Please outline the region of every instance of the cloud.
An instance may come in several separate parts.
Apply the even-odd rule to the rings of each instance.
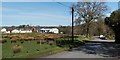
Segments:
[[[110,17],[111,13],[109,13],[105,15],[107,16],[105,17]]]
[[[54,19],[58,20],[62,19],[60,20],[70,20],[70,17],[68,16],[59,15],[55,14],[42,13],[38,12],[40,13],[20,13],[16,15],[17,14],[3,14],[3,19],[6,18],[20,19],[31,20],[48,20],[51,19],[49,20],[53,19],[54,21]]]
[[[60,19],[65,19],[65,20],[70,18],[71,17],[67,16],[57,14],[45,13],[37,12],[39,13],[20,13],[20,15],[28,16],[29,18],[29,16],[41,18],[41,17],[50,18],[57,19],[55,18]]]
[[[2,7],[2,10],[5,12],[18,12],[20,10],[15,9]]]
[[[20,19],[33,20],[31,19],[38,20],[44,20],[53,19],[57,19],[60,20],[58,19],[64,20],[68,20],[71,18],[69,16],[61,15],[53,13],[52,14],[48,12],[41,12],[43,13],[39,12],[24,12],[21,10],[9,8],[4,7],[0,10],[2,10],[3,20],[5,18],[9,18]],[[17,13],[17,14],[16,15],[16,13]]]
[[[18,9],[9,8],[3,7],[4,12],[3,10],[2,13],[3,11],[2,16],[3,20],[2,18],[3,25],[15,25],[26,24],[27,22],[27,24],[42,25],[68,25],[71,21],[71,17],[72,16],[61,13],[57,13],[53,11],[52,12],[48,11],[49,12],[46,11],[42,11],[41,10],[39,11],[34,10],[36,11],[33,10],[32,12],[30,11],[24,11],[24,9],[22,10],[21,8],[20,10]]]
[[[4,26],[6,24],[11,25],[11,24],[15,25],[24,24],[28,23],[26,24],[34,24],[35,25],[37,24],[40,25],[38,24],[43,25],[49,25],[47,26],[52,25],[50,26],[55,25],[68,25],[71,21],[71,17],[67,16],[57,15],[53,14],[41,13],[21,13],[17,15],[3,15],[2,18],[3,16],[3,20]],[[12,21],[14,22],[11,22]]]

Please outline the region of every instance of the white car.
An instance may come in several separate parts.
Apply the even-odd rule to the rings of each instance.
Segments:
[[[100,35],[99,38],[101,39],[105,39],[105,36],[104,35]]]

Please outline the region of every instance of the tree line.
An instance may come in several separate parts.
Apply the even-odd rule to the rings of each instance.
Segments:
[[[119,21],[120,13],[120,9],[111,13],[110,17],[105,17],[106,12],[108,11],[108,7],[105,2],[79,2],[76,4],[72,5],[72,6],[74,9],[75,19],[76,17],[74,24],[75,22],[74,32],[75,34],[79,34],[84,35],[87,37],[93,36],[95,35],[99,35],[101,34],[106,36],[110,38],[114,38],[115,35],[115,41],[116,43],[120,43],[120,31],[119,33],[120,29],[120,19]]]
[[[74,13],[75,17],[74,15],[75,18],[74,25],[75,23],[74,28],[74,35],[85,35],[87,37],[94,36],[98,36],[102,34],[103,35],[104,35],[110,39],[114,39],[115,36],[116,43],[120,43],[120,31],[119,33],[120,27],[120,21],[118,17],[120,17],[119,9],[118,11],[114,11],[111,15],[110,17],[105,17],[107,10],[108,12],[108,7],[105,2],[77,2],[77,3],[72,5],[72,6],[74,9]],[[67,26],[69,27],[59,27],[61,31],[63,31],[67,34],[71,34],[71,26]]]

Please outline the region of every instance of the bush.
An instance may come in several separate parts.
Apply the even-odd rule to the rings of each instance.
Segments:
[[[39,40],[37,40],[37,44],[40,44],[42,42]]]
[[[21,41],[21,44],[25,43],[23,42],[25,41]]]
[[[56,42],[57,46],[62,47],[66,47],[70,48],[79,46],[85,43],[79,40],[73,40],[75,41],[69,40],[57,40]]]
[[[0,43],[4,43],[8,41],[3,39],[2,39],[1,38]]]
[[[16,45],[12,47],[12,50],[14,54],[16,53],[20,53],[22,48],[20,45]]]
[[[17,38],[12,38],[11,41],[11,43],[17,43],[15,42],[19,39]]]

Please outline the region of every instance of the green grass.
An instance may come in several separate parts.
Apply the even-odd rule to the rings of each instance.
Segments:
[[[0,59],[2,59],[2,44],[0,44]]]
[[[58,47],[55,45],[43,44],[41,45],[36,43],[38,42],[34,41],[24,41],[23,45],[22,43],[21,45],[20,41],[18,41],[15,43],[11,43],[10,40],[6,40],[8,41],[2,45],[2,57],[5,58],[24,58],[33,56],[39,54],[39,55],[44,55],[48,53],[50,50],[50,52],[54,51],[58,49],[63,49]],[[22,46],[21,52],[19,53],[14,54],[12,51],[12,46],[17,45],[15,44],[20,44],[18,45]],[[40,51],[37,51],[38,50]],[[28,52],[28,53],[27,54],[27,52]],[[43,54],[43,53],[44,53],[45,54]]]
[[[24,41],[24,43],[22,43],[19,41],[18,41],[15,43],[11,43],[10,39],[5,38],[7,39],[7,42],[2,44],[2,58],[27,58],[39,56],[39,57],[42,56],[43,56],[59,52],[65,50],[69,49],[71,47],[79,46],[85,43],[84,41],[87,40],[93,40],[94,38],[89,37],[91,38],[83,38],[79,37],[81,38],[75,38],[73,43],[71,43],[71,38],[60,38],[54,39],[59,42],[55,42],[57,43],[52,45],[45,43],[46,44],[41,44],[41,45],[36,43],[38,42],[34,40],[30,41]],[[14,54],[12,50],[12,47],[16,45],[18,45],[22,46],[21,52],[19,53]],[[25,34],[25,35],[34,37],[39,34],[37,33],[30,33],[32,34],[29,33],[27,34]],[[20,34],[10,34],[13,35],[22,35]],[[24,34],[22,34],[23,35],[24,37]],[[38,50],[40,51],[37,51]]]
[[[96,38],[92,37],[85,38],[87,37],[83,38],[77,38],[77,40],[83,41],[87,41],[94,40]]]

